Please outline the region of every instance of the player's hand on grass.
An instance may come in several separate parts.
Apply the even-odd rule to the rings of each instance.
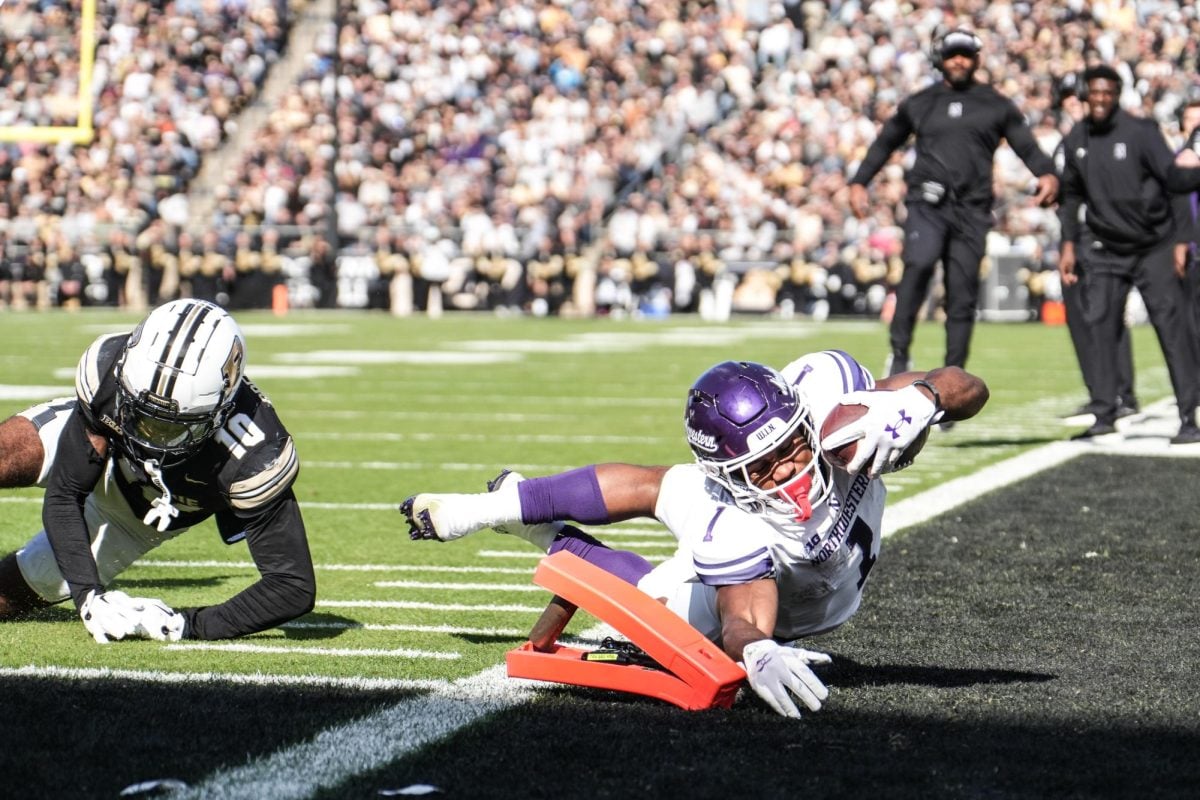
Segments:
[[[86,628],[97,643],[104,644],[112,640],[120,640],[137,632],[139,611],[129,596],[120,591],[109,591],[98,593],[93,589],[87,595],[80,609],[80,615]]]
[[[160,641],[179,641],[183,636],[185,625],[185,619],[183,615],[176,612],[160,600],[149,598],[130,598],[137,609],[137,623],[135,635]]]
[[[177,613],[160,600],[149,598],[134,598],[121,591],[109,591],[98,593],[94,591],[89,592],[80,610],[80,614],[86,628],[96,641],[102,644],[128,637],[140,637],[163,641],[178,641],[184,633],[185,623],[183,615]]]
[[[747,644],[743,650],[743,661],[750,687],[778,713],[787,717],[798,718],[802,715],[792,696],[797,698],[811,711],[819,710],[823,701],[828,698],[828,689],[812,671],[809,665],[830,663],[832,658],[828,654],[782,646],[769,638]]]

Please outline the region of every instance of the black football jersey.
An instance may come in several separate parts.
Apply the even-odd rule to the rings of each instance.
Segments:
[[[315,579],[304,526],[292,487],[300,469],[294,442],[267,398],[245,378],[235,395],[233,408],[223,426],[192,454],[161,467],[161,480],[178,512],[166,530],[180,531],[215,515],[220,534],[228,543],[244,538],[261,575],[260,580],[222,604],[181,610],[187,618],[186,637],[208,639],[230,638],[270,628],[309,611],[315,599]],[[76,378],[77,404],[63,431],[46,492],[42,518],[58,565],[78,608],[90,590],[103,591],[90,547],[90,538],[82,508],[87,495],[110,469],[112,477],[133,512],[143,519],[154,501],[164,496],[118,425],[116,366],[130,334],[104,335],[90,346],[79,362]],[[86,434],[101,434],[109,444],[106,457],[96,452]]]
[[[285,496],[298,474],[299,463],[293,442],[268,399],[248,380],[244,379],[234,399],[234,407],[223,427],[188,458],[162,468],[163,481],[181,513],[171,521],[170,531],[191,527],[215,513],[229,512],[240,519],[269,509],[272,503]],[[145,516],[153,500],[161,496],[117,423],[115,366],[128,338],[127,333],[100,338],[85,353],[78,368],[76,384],[79,407],[89,428],[105,436],[115,450],[108,455],[115,460],[114,479],[135,514]],[[240,532],[230,530],[229,514],[222,514],[222,534],[228,539]]]

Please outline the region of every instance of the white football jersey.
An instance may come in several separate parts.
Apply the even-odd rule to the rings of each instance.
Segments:
[[[879,553],[881,525],[886,491],[882,481],[834,470],[832,491],[805,522],[782,523],[777,517],[751,513],[735,506],[727,490],[708,478],[698,464],[673,466],[663,479],[655,514],[680,541],[676,554],[654,572],[712,587],[739,584],[773,576],[779,589],[779,609],[774,637],[786,641],[826,631],[846,622],[857,610],[867,575]],[[814,426],[818,432],[826,416],[847,392],[875,388],[871,374],[848,355],[836,350],[805,355],[781,370],[785,377],[802,391],[812,411]],[[711,625],[697,619],[692,622],[711,636]],[[685,568],[690,558],[690,576]]]

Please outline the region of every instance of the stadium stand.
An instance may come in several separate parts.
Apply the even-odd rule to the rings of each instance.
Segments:
[[[90,145],[0,144],[0,303],[13,306],[120,304],[139,307],[179,294],[203,294],[238,307],[271,304],[274,286],[286,286],[291,305],[390,309],[394,313],[464,309],[543,314],[757,313],[879,316],[898,266],[903,154],[875,182],[876,213],[862,223],[846,212],[845,181],[897,101],[932,79],[928,48],[940,29],[962,24],[976,28],[985,41],[983,71],[1026,112],[1048,151],[1079,112],[1073,79],[1089,58],[1113,63],[1128,77],[1125,105],[1157,119],[1174,136],[1176,111],[1195,72],[1200,28],[1195,6],[1171,3],[961,2],[953,14],[935,2],[766,2],[558,3],[311,0],[291,7],[282,0],[118,4],[101,0],[97,27],[95,140]],[[13,0],[0,7],[0,125],[69,125],[78,74],[74,0]],[[1032,206],[1020,160],[1003,148],[995,170],[998,224],[988,243],[986,314],[1033,319],[1056,294],[1056,222],[1052,213]],[[264,92],[268,74],[280,89]]]

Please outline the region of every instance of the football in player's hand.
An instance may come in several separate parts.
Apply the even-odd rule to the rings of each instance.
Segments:
[[[855,422],[868,412],[867,406],[859,404],[836,404],[821,425],[820,440],[824,441],[835,432]],[[826,458],[834,468],[844,469],[855,457],[859,440],[854,440],[835,449],[827,449],[823,451]],[[926,427],[902,454],[893,471],[897,471],[910,465],[926,443],[930,429]]]

